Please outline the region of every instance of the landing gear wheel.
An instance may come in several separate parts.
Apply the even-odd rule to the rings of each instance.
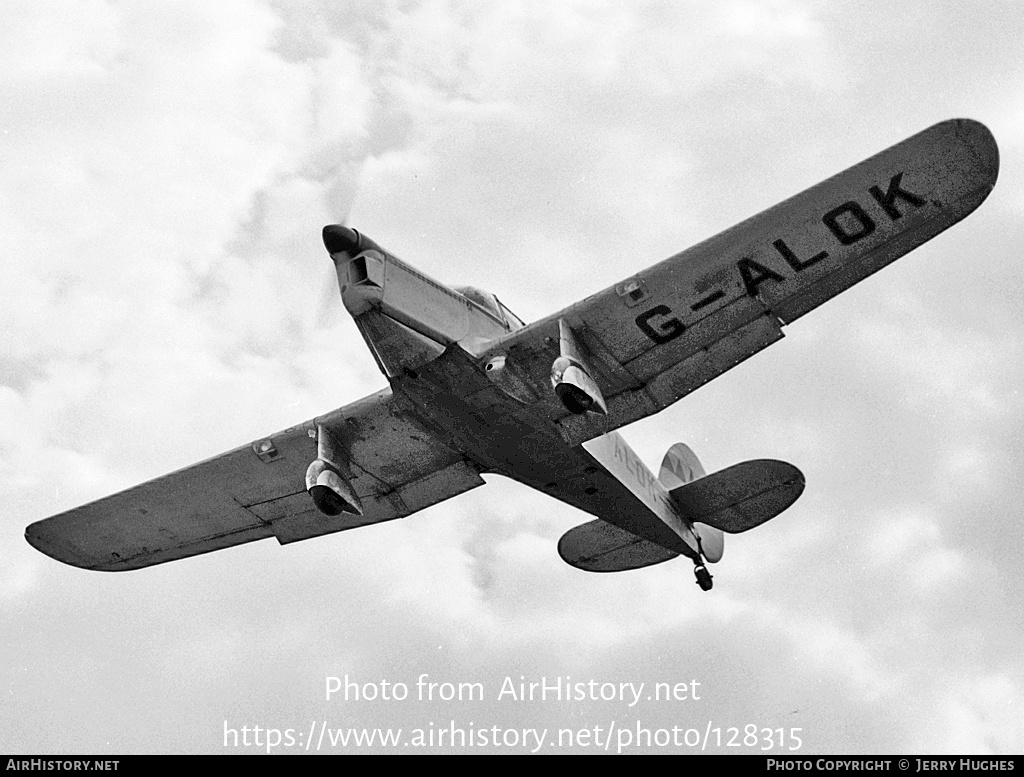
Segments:
[[[694,571],[696,577],[696,581],[702,590],[707,591],[712,589],[713,584],[713,580],[712,576],[704,565],[702,564],[695,567]]]

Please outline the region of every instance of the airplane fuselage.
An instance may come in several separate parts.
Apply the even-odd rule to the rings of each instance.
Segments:
[[[528,382],[518,378],[503,356],[481,360],[480,356],[494,341],[523,325],[495,299],[475,289],[467,289],[479,302],[422,274],[359,234],[359,244],[333,254],[343,300],[403,409],[430,431],[475,462],[483,472],[498,473],[544,492],[557,492],[564,502],[566,490],[577,495],[571,504],[661,546],[699,561],[700,555],[692,524],[677,510],[666,489],[619,435],[612,431],[580,445],[566,438]]]

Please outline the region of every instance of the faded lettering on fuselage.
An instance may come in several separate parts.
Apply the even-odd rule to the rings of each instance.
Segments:
[[[821,222],[840,245],[849,246],[871,235],[876,229],[876,221],[857,200],[849,200],[827,211],[821,218]],[[877,184],[869,187],[868,194],[891,222],[902,218],[908,205],[918,209],[926,204],[926,199],[902,186],[903,171],[892,176],[884,192]],[[635,324],[654,344],[664,344],[682,335],[686,329],[683,322],[668,305],[660,304],[645,311],[636,317]],[[781,272],[749,257],[742,257],[735,262],[735,266],[748,296],[757,297],[760,286],[766,282],[783,282],[787,279]],[[826,249],[801,257],[796,254],[783,239],[772,240],[771,245],[790,271],[799,274],[830,256]],[[690,305],[690,311],[697,312],[727,295],[722,289],[715,289]]]
[[[614,457],[634,479],[642,491],[650,500],[659,504],[666,508],[668,507],[664,492],[657,486],[657,479],[643,463],[618,435],[612,435],[615,444]]]

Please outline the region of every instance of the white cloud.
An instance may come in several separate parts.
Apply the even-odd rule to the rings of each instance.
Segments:
[[[872,651],[857,633],[831,623],[801,618],[794,613],[780,619],[785,622],[785,630],[793,641],[796,652],[807,661],[812,669],[823,674],[836,676],[847,684],[854,693],[872,701],[897,693],[891,673],[882,667]]]
[[[968,561],[960,550],[946,546],[940,527],[933,519],[917,512],[907,512],[900,515],[883,515],[875,520],[871,537],[871,543],[865,552],[874,568],[892,568],[900,570],[902,575],[921,595],[935,594],[939,589],[961,585],[967,577]]]
[[[1024,701],[1018,681],[1003,673],[983,675],[971,672],[966,676],[951,678],[939,694],[934,707],[925,723],[926,734],[914,745],[921,752],[1005,755],[1019,752],[1024,739],[1024,723],[1020,714],[1021,705]]]
[[[993,332],[956,331],[939,325],[935,318],[939,314],[935,306],[926,306],[914,294],[891,292],[887,297],[893,304],[884,320],[860,322],[857,328],[864,367],[898,381],[906,404],[929,414],[949,417],[962,423],[982,421],[1006,413],[1015,403],[997,384],[997,377],[1007,360],[1013,360],[1021,348],[1015,337]]]
[[[1020,694],[1006,644],[1019,579],[979,543],[965,551],[947,509],[955,493],[927,494],[943,481],[989,501],[993,535],[1008,538],[1017,512],[1010,459],[1020,401],[1006,386],[1006,364],[1018,356],[1020,334],[1009,316],[1005,332],[948,327],[942,302],[893,297],[840,323],[816,313],[790,339],[648,424],[627,433],[652,461],[674,440],[695,436],[707,461],[721,468],[747,455],[792,457],[808,474],[808,493],[785,517],[731,542],[711,595],[698,592],[686,561],[616,576],[586,575],[563,565],[554,549],[559,534],[587,517],[511,482],[497,482],[402,522],[280,548],[269,541],[128,576],[93,576],[40,558],[20,537],[27,520],[236,445],[354,399],[385,383],[344,315],[316,326],[325,259],[318,228],[347,212],[363,170],[352,222],[433,276],[489,287],[530,318],[596,290],[826,173],[816,166],[920,118],[902,77],[884,81],[844,60],[862,39],[824,12],[800,3],[404,5],[239,4],[66,5],[51,15],[18,5],[4,27],[0,80],[13,96],[0,105],[0,228],[6,237],[0,264],[9,293],[0,312],[0,491],[10,505],[0,592],[33,613],[3,611],[12,665],[24,666],[0,721],[21,750],[102,749],[114,729],[127,749],[154,746],[142,728],[163,725],[167,749],[213,749],[225,712],[275,716],[308,711],[326,671],[411,680],[422,670],[438,676],[600,671],[630,679],[706,677],[717,719],[735,721],[812,700],[820,750],[915,742],[934,750],[941,730],[959,724],[966,748],[1014,749]],[[905,410],[935,418],[942,444],[908,471],[907,452],[929,450],[907,431]],[[123,710],[56,745],[41,722],[82,718],[96,710]],[[980,616],[968,611],[964,580],[981,566],[1007,597],[987,596]],[[861,741],[844,725],[847,714],[882,723]],[[890,71],[927,78],[935,60]],[[914,89],[931,96],[949,80],[932,78]],[[381,719],[413,720],[409,710],[383,709]],[[890,96],[901,118],[883,117]]]
[[[33,589],[37,582],[39,564],[36,558],[11,565],[6,565],[0,578],[0,597],[9,601],[24,595]]]
[[[6,7],[4,28],[0,33],[0,46],[5,53],[5,65],[0,71],[0,82],[10,89],[26,90],[17,96],[25,100],[31,96],[27,90],[61,87],[68,79],[85,79],[101,75],[119,51],[121,44],[120,21],[114,9],[101,0],[66,0],[43,5],[15,0]]]

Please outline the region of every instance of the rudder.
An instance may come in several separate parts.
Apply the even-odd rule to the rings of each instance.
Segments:
[[[676,443],[665,453],[658,478],[662,485],[670,491],[705,477],[706,473],[698,458],[689,446],[683,443]],[[715,563],[722,558],[724,551],[724,535],[720,530],[708,525],[694,522],[693,528],[699,539],[701,551],[708,562]]]
[[[706,475],[704,468],[692,450],[685,443],[676,443],[665,453],[658,478],[668,491],[703,477]]]

